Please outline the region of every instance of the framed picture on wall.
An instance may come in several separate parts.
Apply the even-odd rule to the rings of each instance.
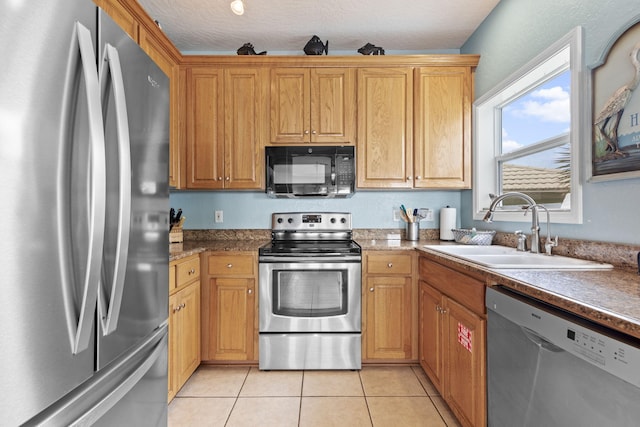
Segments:
[[[604,51],[599,62],[592,67],[593,96],[592,114],[591,173],[590,181],[600,181],[640,177],[640,16],[634,23],[629,25],[613,38]]]

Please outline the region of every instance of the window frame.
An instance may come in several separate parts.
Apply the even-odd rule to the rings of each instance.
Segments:
[[[549,79],[551,73],[554,77],[567,68],[567,63],[571,74],[571,93],[570,98],[571,122],[568,140],[571,148],[570,209],[550,208],[550,218],[553,223],[581,224],[583,215],[581,173],[583,144],[590,144],[590,126],[589,122],[590,108],[587,77],[583,56],[583,31],[581,27],[577,27],[534,58],[476,101],[474,105],[474,129],[473,136],[474,158],[473,185],[473,220],[482,220],[491,202],[489,194],[498,194],[501,179],[499,161],[510,154],[501,154],[502,131],[501,114],[501,107]],[[531,218],[520,211],[497,209],[493,221],[531,222]],[[552,139],[563,138],[562,134]]]

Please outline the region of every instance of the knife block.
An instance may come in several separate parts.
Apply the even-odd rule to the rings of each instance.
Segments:
[[[175,226],[170,230],[169,237],[169,242],[172,243],[182,243],[183,241],[183,230],[181,226]]]

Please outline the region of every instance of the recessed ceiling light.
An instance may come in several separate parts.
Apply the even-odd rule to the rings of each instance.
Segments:
[[[242,0],[233,0],[230,5],[232,12],[236,14],[237,15],[243,15],[244,13],[244,5]]]

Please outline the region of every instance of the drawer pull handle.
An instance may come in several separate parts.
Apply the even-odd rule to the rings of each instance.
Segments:
[[[227,263],[227,268],[232,268],[233,266],[230,262],[228,265]]]

